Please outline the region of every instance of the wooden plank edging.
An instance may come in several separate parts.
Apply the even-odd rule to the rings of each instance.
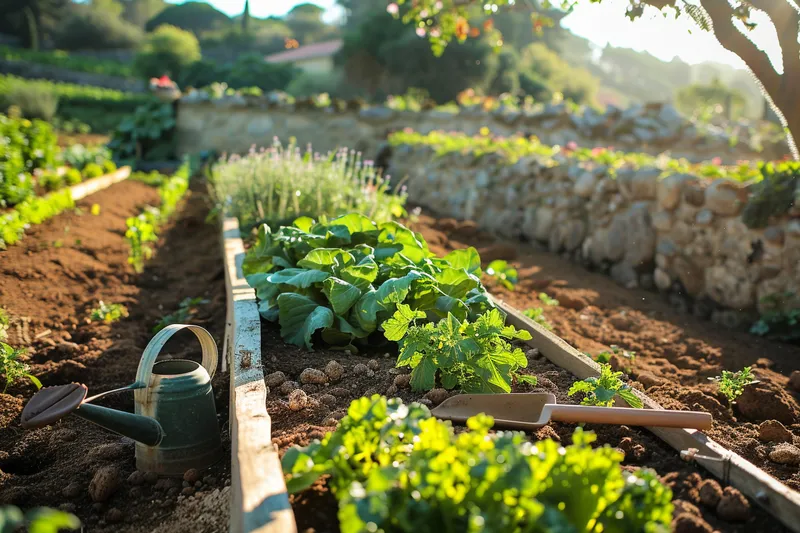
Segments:
[[[227,301],[227,320],[223,359],[228,359],[230,378],[231,484],[230,533],[296,533],[297,529],[288,496],[278,454],[271,441],[271,421],[266,409],[267,388],[261,363],[261,331],[255,293],[243,277],[242,267],[245,251],[240,235],[238,219],[227,217],[222,222],[222,233]]]
[[[650,431],[677,451],[695,448],[698,454],[710,459],[695,457],[695,461],[716,477],[747,495],[792,531],[800,533],[800,494],[738,455],[712,440],[700,430],[646,427]],[[529,346],[538,349],[543,356],[559,367],[570,372],[581,379],[599,375],[600,367],[596,362],[582,354],[559,337],[504,302],[494,299],[497,306],[507,314],[507,323],[518,329],[524,329],[531,333],[532,339],[526,342]],[[660,405],[639,391],[634,392],[642,399],[646,409],[664,409]],[[618,397],[616,401],[620,406],[628,406]]]
[[[131,166],[124,166],[109,174],[85,181],[70,187],[73,200],[77,201],[126,179],[131,175]]]

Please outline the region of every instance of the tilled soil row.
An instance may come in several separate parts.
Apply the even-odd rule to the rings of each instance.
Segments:
[[[146,205],[158,205],[158,191],[137,181],[124,181],[82,200],[76,209],[31,229],[21,243],[0,254],[0,306],[12,316],[10,343],[29,348],[31,370],[46,386],[78,381],[88,385],[91,395],[132,383],[143,350],[153,335],[152,329],[162,316],[175,311],[185,297],[202,297],[207,300],[190,321],[208,329],[222,349],[226,299],[217,227],[204,222],[208,209],[204,183],[195,183],[173,220],[162,229],[155,255],[141,275],[135,274],[127,261],[126,218],[138,215]],[[36,390],[28,383],[19,383],[0,396],[0,501],[26,508],[38,506],[60,507],[76,514],[89,532],[131,532],[161,530],[218,532],[227,529],[227,495],[230,476],[227,460],[203,473],[190,473],[186,481],[135,473],[133,442],[75,417],[67,417],[53,426],[33,431],[22,431],[18,419],[26,400]],[[180,332],[161,351],[168,357],[199,358],[199,346],[191,333]],[[130,316],[110,325],[88,320],[99,300],[126,305]],[[218,375],[213,380],[219,421],[227,442],[228,390],[226,378]],[[99,400],[100,405],[133,412],[133,394],[122,393]],[[102,490],[88,491],[92,479],[101,469],[105,472]],[[91,215],[92,204],[100,205],[100,215]]]
[[[473,224],[422,216],[410,225],[422,233],[435,253],[442,255],[458,247],[477,246],[485,263],[495,259],[510,259],[522,269],[521,282],[513,292],[494,286],[489,278],[484,280],[494,293],[519,309],[542,305],[537,293],[544,292],[563,301],[560,306],[547,308],[546,315],[555,332],[580,349],[595,353],[613,343],[638,352],[629,373],[640,380],[632,383],[669,408],[711,411],[717,419],[712,435],[726,445],[738,436],[722,434],[740,425],[758,433],[756,422],[737,422],[735,413],[723,416],[695,397],[710,398],[725,410],[706,374],[696,377],[696,383],[672,378],[670,358],[633,344],[632,329],[645,338],[672,332],[673,338],[662,342],[683,354],[688,350],[706,346],[720,354],[714,372],[722,368],[722,355],[733,346],[735,350],[726,363],[733,366],[742,362],[741,339],[731,341],[725,334],[701,338],[702,327],[694,326],[685,317],[680,326],[668,321],[680,319],[651,293],[633,294],[602,277],[580,270],[559,258],[524,247],[495,242],[490,236],[477,231]],[[353,399],[377,393],[435,405],[448,395],[441,388],[424,395],[410,390],[406,370],[396,369],[394,348],[389,344],[358,355],[316,348],[313,353],[283,343],[276,325],[262,321],[262,357],[269,389],[267,408],[272,420],[274,441],[282,452],[292,445],[305,445],[334,429]],[[598,443],[617,447],[625,453],[625,468],[653,467],[674,493],[675,512],[673,526],[678,533],[701,532],[787,531],[784,527],[732,487],[723,487],[702,469],[681,460],[677,452],[645,430],[624,426],[585,425],[598,434]],[[338,532],[337,505],[322,479],[308,490],[291,498],[300,531]],[[514,392],[533,391],[555,393],[559,403],[578,403],[565,394],[576,377],[545,360],[534,350],[528,350],[528,373],[538,376],[538,387],[517,386]],[[749,338],[747,342],[770,346],[773,363],[759,362],[757,372],[768,394],[796,402],[796,398],[786,390],[787,378],[774,370],[787,363],[792,348]],[[575,424],[553,423],[531,434],[532,439],[551,438],[569,444]],[[303,371],[310,368],[326,372],[325,384],[302,380]],[[589,332],[583,322],[609,324],[599,330],[608,336],[586,337],[577,332]],[[616,329],[612,324],[624,327],[621,317],[642,317],[641,328]],[[791,473],[779,466],[767,470],[776,476],[784,472],[783,482],[792,483]],[[631,366],[627,360],[611,362],[616,366]],[[618,340],[606,328],[624,333]],[[318,381],[320,374],[307,372],[308,377]],[[749,444],[740,442],[738,450],[744,451]],[[759,456],[741,453],[752,460]],[[758,440],[759,447],[771,446]],[[788,359],[774,359],[776,353]],[[798,428],[789,423],[789,432]],[[646,298],[640,307],[637,300]]]

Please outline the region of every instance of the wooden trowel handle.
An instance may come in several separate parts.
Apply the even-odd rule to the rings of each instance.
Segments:
[[[713,419],[709,413],[693,411],[665,410],[589,406],[558,404],[546,407],[551,408],[551,420],[572,423],[593,423],[623,425],[684,428],[688,428],[701,430],[711,428]]]

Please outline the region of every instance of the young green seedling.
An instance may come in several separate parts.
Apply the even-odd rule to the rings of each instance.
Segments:
[[[495,260],[490,263],[487,268],[486,273],[495,279],[508,290],[513,290],[518,281],[518,273],[516,269],[509,265],[507,261],[503,260]]]
[[[101,299],[97,308],[91,311],[90,319],[93,321],[101,321],[107,324],[110,324],[117,321],[122,318],[128,316],[128,311],[126,307],[120,304],[112,303],[114,304],[105,304]]]
[[[544,308],[529,308],[522,313],[527,317],[549,330],[551,330],[552,326],[547,320],[544,315]]]
[[[9,386],[18,380],[23,378],[27,378],[39,389],[42,385],[38,378],[37,378],[29,372],[29,366],[21,361],[19,358],[27,352],[23,349],[17,349],[3,342],[0,342],[0,374],[5,375],[5,385],[2,391],[4,394]]]
[[[539,293],[538,297],[540,301],[547,306],[558,306],[560,302],[556,299],[551,297],[542,291],[541,293]]]
[[[162,317],[153,329],[154,334],[170,325],[186,323],[198,312],[197,306],[207,304],[209,301],[199,297],[192,298],[187,296],[180,304],[178,310]]]
[[[753,375],[751,372],[751,367],[744,367],[741,371],[733,372],[723,370],[721,376],[709,378],[709,380],[718,382],[720,393],[724,395],[728,400],[731,407],[739,396],[743,393],[746,386],[759,383],[759,381],[753,379]]]
[[[580,404],[585,405],[611,407],[614,403],[614,398],[617,394],[632,407],[637,408],[642,408],[643,404],[641,400],[633,393],[631,387],[623,383],[620,378],[624,374],[621,372],[614,372],[609,364],[601,364],[601,372],[599,377],[591,377],[584,380],[573,383],[567,394],[571,396],[582,391],[586,395]]]

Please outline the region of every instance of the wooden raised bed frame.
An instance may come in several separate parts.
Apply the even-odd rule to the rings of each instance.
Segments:
[[[271,442],[271,421],[266,409],[267,389],[261,364],[260,323],[255,294],[244,279],[241,268],[244,257],[244,246],[239,234],[238,220],[225,217],[222,228],[224,246],[228,316],[224,351],[231,368],[230,407],[232,450],[232,488],[230,531],[234,533],[296,533],[297,529],[288,496],[278,454]],[[800,495],[743,458],[725,448],[698,430],[648,427],[650,431],[677,451],[693,453],[693,459],[725,484],[730,484],[748,496],[792,531],[800,533]],[[599,375],[600,365],[579,352],[559,337],[528,318],[511,306],[496,300],[497,306],[507,314],[507,322],[516,328],[531,332],[532,339],[525,343],[536,349],[552,363],[582,379]],[[663,409],[660,405],[639,391],[635,391],[648,409]],[[619,406],[625,403],[617,397]]]

